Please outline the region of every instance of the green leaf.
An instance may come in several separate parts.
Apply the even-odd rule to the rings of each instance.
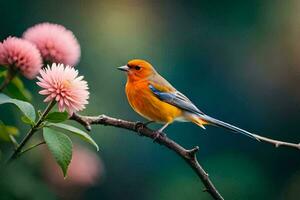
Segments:
[[[28,117],[24,116],[22,116],[21,119],[25,124],[34,125],[34,122],[29,119]]]
[[[31,101],[32,99],[32,97],[29,91],[25,88],[23,83],[21,79],[17,76],[15,76],[7,86],[5,90],[5,94],[6,92],[10,97],[26,101]],[[2,82],[4,79],[7,73],[7,71],[3,71],[1,72],[0,73],[0,81]]]
[[[9,103],[11,103],[15,105],[22,111],[25,116],[33,122],[35,121],[36,117],[35,110],[33,106],[30,103],[23,101],[15,99],[13,99],[3,94],[0,94],[0,104]]]
[[[43,129],[43,136],[46,143],[50,151],[54,157],[56,161],[61,168],[65,177],[66,177],[67,171],[72,158],[72,142],[68,136],[55,130],[45,127]]]
[[[68,119],[69,116],[67,112],[51,112],[53,113],[49,113],[45,119],[45,120],[49,122],[56,123],[62,122]]]
[[[15,127],[14,126],[10,126],[6,125],[6,127],[5,127],[8,134],[15,136],[19,134],[19,130]]]
[[[11,94],[15,95],[14,97],[19,99],[27,101],[31,101],[32,99],[32,97],[30,93],[25,87],[21,79],[17,76],[15,77],[14,77],[10,84],[9,84],[7,88],[7,92],[11,93]]]
[[[7,73],[7,70],[3,71],[1,71],[0,74],[0,78],[3,78],[4,79]]]
[[[56,124],[51,124],[51,126],[66,130],[78,136],[83,140],[93,145],[97,150],[98,152],[99,150],[99,148],[96,142],[91,138],[89,134],[77,128],[66,124],[58,123]]]
[[[5,141],[10,141],[9,135],[11,135],[15,136],[19,134],[19,130],[16,127],[12,126],[5,125],[1,120],[0,122],[0,139],[4,140]]]
[[[19,77],[14,77],[11,82],[12,83],[17,87],[20,88],[24,88],[24,85],[22,81]]]

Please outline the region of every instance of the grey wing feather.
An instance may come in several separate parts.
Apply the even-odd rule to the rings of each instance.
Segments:
[[[157,89],[152,85],[150,83],[149,87],[152,92],[161,100],[177,107],[192,113],[199,114],[205,114],[197,108],[187,97],[178,91],[172,92],[162,92]]]
[[[212,124],[213,125],[225,128],[230,130],[234,132],[240,133],[247,136],[259,141],[259,139],[255,137],[255,135],[247,131],[235,126],[217,119],[211,117],[207,115],[206,115],[195,106],[186,96],[179,92],[175,90],[173,91],[175,92],[163,92],[157,89],[152,85],[150,83],[149,87],[152,92],[161,100],[175,106],[191,113],[197,114],[202,119]]]

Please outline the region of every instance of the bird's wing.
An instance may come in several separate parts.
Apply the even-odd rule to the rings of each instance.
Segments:
[[[150,85],[149,83],[149,88],[160,100],[175,106],[181,109],[192,113],[199,114],[205,114],[197,108],[187,97],[178,91],[174,88],[167,82],[172,88],[172,90],[168,87],[163,86],[159,84],[155,81],[151,81]]]
[[[259,139],[253,134],[247,131],[235,126],[217,119],[211,117],[205,114],[201,111],[184,95],[178,91],[169,83],[164,79],[161,76],[161,79],[154,79],[149,81],[149,85],[148,86],[149,88],[155,96],[160,99],[160,100],[175,106],[181,109],[195,114],[199,116],[199,118],[210,124],[228,129],[234,132],[240,133],[250,137],[259,141]]]
[[[176,90],[168,81],[158,74],[156,73],[154,74],[150,77],[148,79],[149,83],[152,85],[158,90],[162,92],[175,92]]]

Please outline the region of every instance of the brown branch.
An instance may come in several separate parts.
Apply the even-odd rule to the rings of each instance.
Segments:
[[[255,134],[252,135],[259,140],[259,141],[267,143],[274,145],[275,145],[276,148],[282,146],[290,147],[299,149],[300,151],[300,143],[296,144],[298,143],[291,143],[282,141],[269,138],[265,137]]]
[[[158,133],[146,127],[143,123],[137,122],[132,122],[114,118],[103,115],[95,116],[82,116],[78,114],[73,114],[70,119],[74,120],[83,125],[89,132],[91,129],[91,124],[98,124],[112,126],[125,129],[132,131],[138,135],[148,137],[153,139],[157,139],[154,141],[168,148],[176,153],[187,162],[188,165],[194,170],[205,186],[205,189],[202,191],[207,191],[213,198],[219,200],[223,200],[223,198],[213,184],[208,175],[199,163],[196,158],[196,154],[200,147],[195,147],[189,150],[184,148],[166,136],[160,135],[156,138],[157,134]]]

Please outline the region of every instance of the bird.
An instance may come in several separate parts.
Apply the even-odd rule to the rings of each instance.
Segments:
[[[164,125],[156,131],[156,135],[154,139],[157,139],[160,135],[164,136],[163,131],[171,124],[176,121],[181,122],[191,122],[206,130],[206,125],[211,125],[224,128],[233,132],[240,133],[258,141],[260,140],[254,134],[238,127],[212,117],[206,114],[196,107],[196,105],[182,93],[175,89],[166,79],[161,76],[149,62],[141,59],[134,59],[127,62],[127,64],[117,68],[127,74],[127,80],[125,88],[125,92],[129,103],[133,110],[149,121],[148,123],[154,122],[162,124]]]

